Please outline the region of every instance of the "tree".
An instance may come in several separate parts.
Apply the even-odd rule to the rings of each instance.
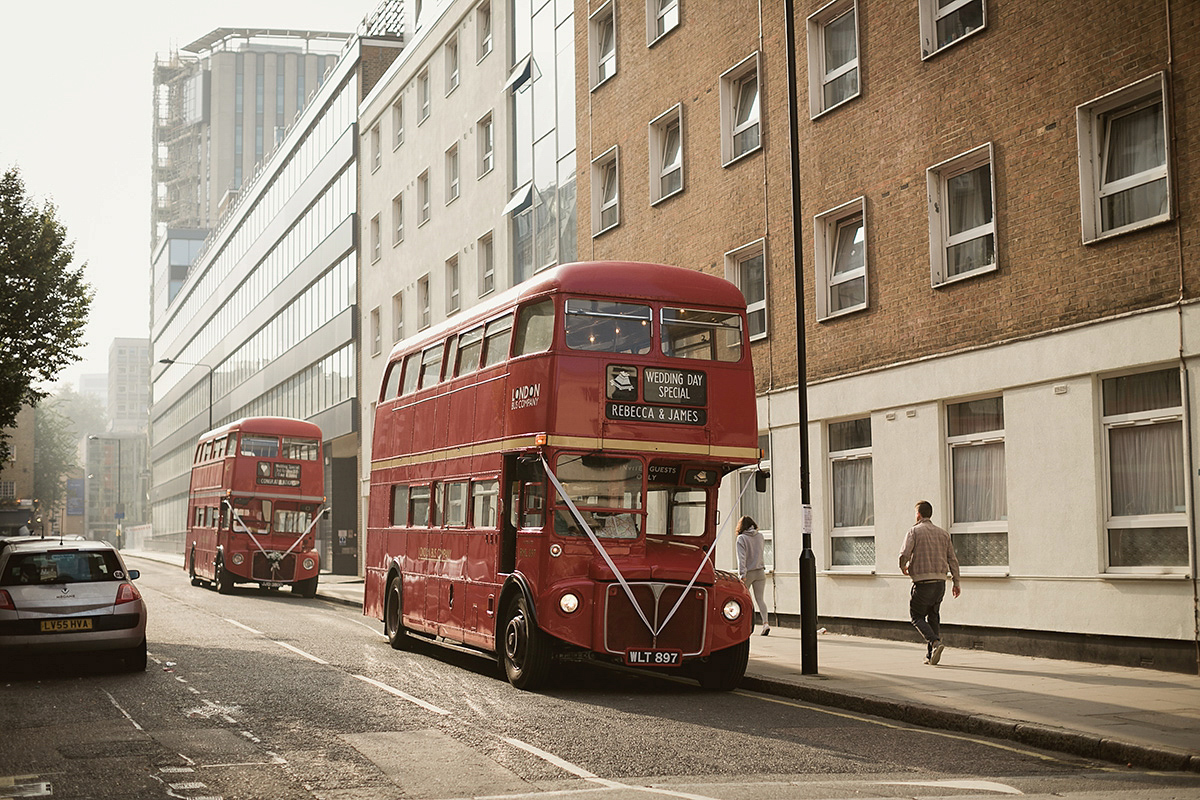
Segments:
[[[23,403],[35,405],[48,394],[37,386],[50,383],[64,367],[77,360],[93,295],[92,287],[84,280],[84,265],[73,266],[73,244],[66,242],[66,228],[57,220],[55,207],[48,200],[39,207],[27,193],[18,169],[12,167],[0,179],[0,429],[12,427]],[[0,432],[0,462],[9,456],[8,436]]]
[[[72,420],[62,413],[62,405],[56,396],[36,408],[35,432],[34,496],[42,509],[55,509],[62,503],[65,493],[66,480],[70,472],[79,466],[79,451],[80,437]]]

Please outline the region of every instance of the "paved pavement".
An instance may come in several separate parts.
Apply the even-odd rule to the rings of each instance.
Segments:
[[[938,667],[924,664],[925,649],[915,632],[911,643],[832,634],[818,634],[817,673],[802,675],[800,630],[775,626],[769,636],[754,635],[743,688],[926,726],[1006,739],[1036,747],[1091,758],[1158,769],[1200,771],[1200,676],[1151,670],[947,648]],[[364,586],[361,578],[322,573],[317,597],[361,607]],[[181,557],[146,553],[125,554],[182,563]]]

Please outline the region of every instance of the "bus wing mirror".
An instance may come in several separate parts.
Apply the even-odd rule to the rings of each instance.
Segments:
[[[757,492],[762,493],[766,492],[767,490],[770,474],[768,470],[758,469],[755,473],[755,488]]]

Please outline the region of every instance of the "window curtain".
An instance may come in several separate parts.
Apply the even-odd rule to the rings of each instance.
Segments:
[[[833,462],[833,486],[834,528],[870,526],[874,525],[873,500],[873,481],[872,460],[868,458]]]
[[[998,442],[981,445],[954,447],[952,451],[953,467],[954,523],[1003,520],[1007,518],[1007,505],[1004,443]]]
[[[1103,181],[1105,185],[1163,167],[1166,162],[1163,104],[1159,102],[1120,116],[1110,117],[1107,123]],[[1116,228],[1165,213],[1167,209],[1166,181],[1165,177],[1104,197],[1102,203],[1104,230]]]
[[[854,95],[858,91],[857,69],[851,69],[831,79],[830,75],[857,58],[856,45],[855,14],[852,9],[824,26],[824,50],[825,60],[824,69],[827,77],[824,87],[824,96],[825,108],[831,107]]]
[[[949,178],[946,183],[948,223],[948,232],[951,237],[990,224],[993,219],[990,164],[986,164],[965,173]],[[949,276],[959,275],[994,263],[994,248],[993,233],[987,232],[977,237],[947,247],[947,270]]]
[[[1186,506],[1186,490],[1183,460],[1182,422],[1174,422],[1122,428],[1114,428],[1109,430],[1111,479],[1112,515],[1118,517],[1151,514],[1182,513]]]

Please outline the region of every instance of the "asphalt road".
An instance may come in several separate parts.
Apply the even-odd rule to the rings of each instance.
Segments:
[[[145,673],[122,674],[102,658],[8,663],[0,682],[0,797],[113,798],[343,799],[508,797],[717,798],[985,797],[1018,794],[1076,797],[1200,798],[1200,775],[1121,769],[972,736],[928,730],[748,692],[710,693],[689,682],[582,664],[565,665],[548,690],[533,695],[510,687],[491,660],[422,641],[405,653],[390,649],[378,623],[345,606],[246,587],[227,597],[190,584],[181,569],[139,560],[140,587],[150,607],[149,668]]]

